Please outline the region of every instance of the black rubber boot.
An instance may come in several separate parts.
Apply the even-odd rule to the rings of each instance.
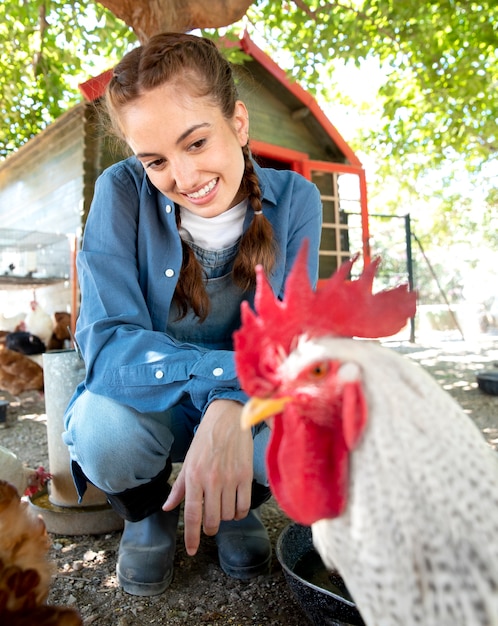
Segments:
[[[151,596],[163,593],[170,584],[173,576],[173,565],[176,543],[176,538],[179,508],[172,511],[165,512],[161,510],[137,522],[125,521],[125,526],[120,545],[116,570],[118,581],[124,591],[132,595],[141,596]]]
[[[243,580],[249,580],[260,575],[269,573],[270,569],[272,549],[268,534],[261,520],[259,509],[252,509],[246,518],[236,521],[222,521],[216,536],[220,566],[225,573],[231,577]]]
[[[120,545],[116,570],[119,584],[129,594],[140,596],[151,596],[163,593],[171,582],[173,575],[173,563],[176,544],[176,537],[179,512],[179,507],[172,511],[165,512],[160,509],[172,489],[168,482],[172,467],[169,458],[163,470],[149,482],[116,494],[107,494],[108,500],[114,509],[126,521]]]
[[[271,497],[271,490],[253,480],[252,488],[251,509],[246,519],[235,521],[222,521],[216,536],[220,566],[225,573],[231,577],[243,580],[248,580],[263,574],[267,574],[270,570],[272,549],[268,534],[261,520],[259,507]]]

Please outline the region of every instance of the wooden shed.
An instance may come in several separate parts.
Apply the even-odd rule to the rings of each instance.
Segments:
[[[67,112],[0,164],[0,289],[7,290],[13,287],[40,288],[53,283],[67,285],[74,276],[74,257],[75,243],[81,235],[92,198],[95,180],[104,168],[122,157],[100,127],[95,102],[102,93],[110,73],[106,73],[85,83],[80,88],[86,99]],[[321,192],[324,210],[324,219],[320,255],[320,277],[325,278],[350,254],[351,226],[350,216],[355,214],[355,253],[360,246],[367,263],[369,259],[368,237],[368,217],[365,172],[359,160],[311,95],[294,82],[245,34],[238,42],[241,48],[250,58],[236,71],[240,95],[248,107],[251,122],[250,146],[256,159],[264,165],[295,170],[316,183]],[[356,190],[345,197],[341,187],[341,178],[357,181],[351,186]],[[77,310],[74,292],[66,308]]]

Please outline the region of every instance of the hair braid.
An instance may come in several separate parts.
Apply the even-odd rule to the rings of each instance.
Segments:
[[[255,214],[249,227],[242,237],[239,250],[233,268],[233,274],[234,282],[245,291],[254,287],[256,283],[256,277],[255,268],[258,264],[262,265],[266,273],[270,274],[275,264],[276,250],[276,244],[273,237],[273,229],[269,221],[262,212],[261,191],[251,158],[249,148],[246,144],[243,148],[245,163],[245,170],[242,182],[242,189],[247,194],[249,203]]]
[[[205,273],[195,254],[188,244],[181,238],[182,252],[182,265],[178,282],[177,283],[173,299],[179,310],[178,319],[182,319],[187,315],[189,305],[201,323],[205,320],[209,312],[210,304],[208,295],[205,286]],[[180,228],[181,222],[179,206],[177,206],[175,211],[177,228]]]

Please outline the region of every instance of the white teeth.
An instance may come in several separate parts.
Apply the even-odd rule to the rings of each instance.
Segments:
[[[201,198],[205,196],[213,189],[217,182],[217,179],[213,179],[213,180],[198,191],[191,194],[187,194],[187,197],[195,199],[197,199]]]

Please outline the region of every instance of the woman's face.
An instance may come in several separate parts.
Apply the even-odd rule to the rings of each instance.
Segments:
[[[247,143],[248,133],[248,116],[246,108],[242,102],[237,102],[233,119],[227,120],[209,98],[190,95],[184,87],[180,89],[177,85],[164,85],[146,93],[123,110],[120,117],[121,128],[128,143],[137,157],[142,163],[149,178],[156,188],[175,202],[196,214],[205,217],[217,216],[241,201],[239,189],[244,169],[244,159],[241,147]]]

